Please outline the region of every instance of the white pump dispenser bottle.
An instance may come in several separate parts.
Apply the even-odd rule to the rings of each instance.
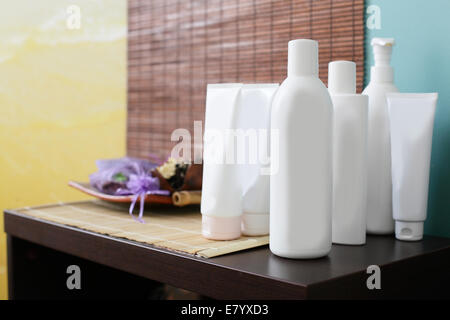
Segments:
[[[371,78],[369,84],[362,93],[369,96],[368,137],[368,172],[367,225],[367,232],[373,234],[392,234],[394,231],[394,222],[392,212],[392,190],[391,167],[391,153],[390,140],[389,117],[386,94],[390,92],[399,92],[393,81],[393,69],[390,65],[391,54],[394,43],[394,39],[390,38],[373,38],[371,44],[373,47],[375,64],[371,69]]]
[[[318,77],[318,43],[311,39],[290,40],[288,48],[288,76],[277,91],[272,105],[271,120],[272,135],[271,140],[270,216],[270,249],[274,254],[282,257],[303,259],[316,258],[327,255],[331,248],[332,169],[332,123],[333,109],[328,90]]]

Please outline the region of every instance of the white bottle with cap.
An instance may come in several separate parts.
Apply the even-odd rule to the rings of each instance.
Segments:
[[[333,104],[334,111],[333,126],[333,201],[332,224],[332,243],[352,245],[360,245],[365,244],[366,238],[367,179],[367,143],[368,99],[366,95],[356,94],[356,63],[349,61],[335,61],[329,63],[328,82],[328,88]]]
[[[316,258],[327,255],[331,248],[332,172],[332,125],[333,109],[328,90],[318,77],[318,43],[311,39],[290,40],[288,48],[288,75],[277,92],[272,105],[271,122],[272,133],[271,140],[270,216],[270,250],[276,255],[288,258]]]
[[[392,234],[394,231],[394,222],[392,212],[392,191],[391,168],[391,159],[389,117],[386,97],[386,93],[391,92],[399,92],[393,81],[393,69],[390,65],[391,54],[394,43],[394,39],[390,38],[373,38],[371,44],[373,47],[375,64],[371,69],[371,78],[369,84],[362,93],[369,96],[368,135],[368,172],[367,217],[367,232],[373,234]]]

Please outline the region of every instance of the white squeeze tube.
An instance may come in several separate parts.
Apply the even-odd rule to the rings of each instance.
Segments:
[[[269,152],[270,130],[270,114],[272,99],[279,85],[277,84],[247,84],[242,87],[239,103],[238,118],[238,130],[240,131],[238,149],[238,155],[242,159],[240,166],[240,174],[243,196],[242,234],[249,236],[265,235],[269,234],[269,224],[270,170]]]
[[[395,234],[397,239],[407,241],[416,241],[423,239],[423,228],[427,212],[427,208],[432,137],[436,106],[438,93],[388,93],[387,97],[390,119],[392,170],[393,217],[395,221]]]
[[[203,174],[201,208],[202,218],[202,234],[205,238],[217,240],[229,240],[239,238],[241,234],[242,196],[242,189],[240,184],[238,167],[233,158],[236,150],[234,144],[232,132],[236,127],[238,103],[242,84],[209,84],[207,87],[203,159]]]

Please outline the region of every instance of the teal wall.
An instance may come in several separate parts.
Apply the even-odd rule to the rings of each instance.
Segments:
[[[394,37],[396,42],[393,53],[392,62],[395,72],[395,82],[401,92],[438,92],[439,96],[433,135],[428,210],[428,216],[425,226],[425,234],[450,237],[450,16],[450,0],[366,0],[366,7],[370,5],[378,5],[381,10],[381,30],[370,30],[366,27],[366,43],[365,84],[367,85],[370,74],[370,67],[373,63],[373,57],[369,41],[374,37]]]

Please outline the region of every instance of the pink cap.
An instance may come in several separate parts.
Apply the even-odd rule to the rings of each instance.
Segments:
[[[269,234],[269,213],[260,214],[250,213],[243,213],[242,220],[242,233],[247,236],[258,236],[265,235]]]
[[[202,215],[202,233],[203,237],[214,240],[231,240],[239,238],[241,235],[241,216],[229,217],[218,217],[212,216]]]

